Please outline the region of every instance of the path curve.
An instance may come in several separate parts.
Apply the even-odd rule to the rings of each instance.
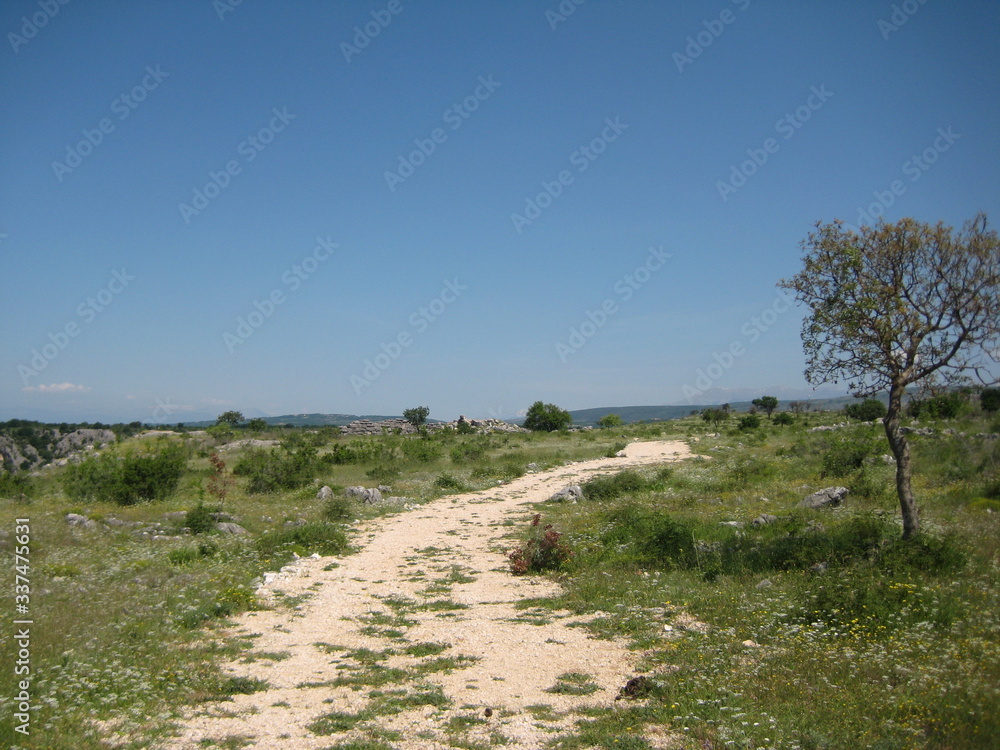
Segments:
[[[693,454],[681,440],[629,443],[623,457],[577,462],[522,477],[492,489],[442,497],[413,510],[364,524],[360,552],[341,558],[309,558],[298,561],[293,574],[271,581],[261,593],[288,597],[307,596],[295,610],[284,607],[242,614],[236,621],[236,634],[254,637],[250,659],[226,665],[233,674],[266,680],[270,687],[264,691],[198,707],[187,718],[178,737],[167,745],[175,750],[194,750],[202,740],[241,736],[254,740],[248,747],[288,750],[318,750],[351,740],[373,737],[371,726],[382,727],[386,744],[397,750],[434,750],[451,747],[448,738],[490,744],[498,732],[507,739],[506,748],[539,748],[552,738],[554,730],[571,727],[573,716],[556,716],[583,706],[610,705],[631,674],[637,656],[621,642],[591,638],[579,624],[587,619],[564,612],[534,613],[516,608],[517,601],[558,593],[558,585],[544,578],[511,576],[503,553],[510,543],[502,537],[520,527],[531,507],[564,487],[604,473],[680,460]],[[599,689],[585,696],[548,692],[560,674],[573,672],[588,674]],[[349,726],[359,713],[368,720],[345,731],[320,736],[306,726],[333,711]],[[550,705],[552,714],[526,706]],[[442,692],[451,702],[441,710]]]

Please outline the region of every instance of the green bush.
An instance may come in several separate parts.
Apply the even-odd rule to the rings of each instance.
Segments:
[[[379,464],[364,472],[368,478],[382,484],[393,481],[399,477],[401,473],[400,469],[394,466],[389,465]]]
[[[235,475],[248,477],[247,491],[256,494],[272,492],[283,489],[295,489],[309,483],[321,469],[324,463],[318,456],[317,447],[301,443],[293,447],[284,445],[279,449],[251,449],[237,462],[233,469]]]
[[[326,520],[335,523],[349,521],[353,519],[355,515],[354,504],[350,498],[342,496],[334,496],[327,500],[322,511],[322,517]]]
[[[774,416],[773,421],[774,424],[784,426],[791,425],[795,422],[793,415],[788,412],[781,412]]]
[[[585,499],[603,501],[612,500],[625,494],[643,491],[649,488],[649,481],[639,473],[632,470],[626,470],[616,474],[596,477],[585,483],[582,487]]]
[[[406,458],[424,463],[428,463],[440,458],[442,452],[439,446],[427,439],[422,438],[420,439],[409,439],[404,441],[401,446],[401,450]]]
[[[545,431],[549,432],[567,429],[572,423],[572,418],[569,412],[553,404],[545,404],[541,401],[537,401],[528,409],[524,423],[525,428],[534,431]]]
[[[448,490],[464,490],[465,486],[460,480],[447,473],[443,473],[434,480],[434,486],[439,489]]]
[[[34,486],[30,478],[23,474],[15,474],[4,471],[0,468],[0,498],[17,498],[23,495],[29,497],[33,496]]]
[[[874,432],[866,429],[861,429],[836,437],[830,448],[822,455],[822,467],[821,476],[826,477],[843,477],[861,469],[868,458],[877,455],[880,448],[880,444]]]
[[[70,498],[80,501],[93,500],[108,500],[123,506],[132,505],[142,501],[163,500],[176,490],[187,464],[187,452],[184,446],[177,444],[167,444],[151,452],[139,450],[123,454],[110,450],[99,456],[89,458],[68,468],[64,478],[64,487]]]
[[[984,388],[980,393],[980,404],[983,411],[991,413],[1000,410],[1000,388]]]
[[[739,419],[737,428],[743,431],[755,430],[759,428],[761,424],[761,418],[756,414],[747,414]]]
[[[187,511],[184,525],[191,529],[192,533],[197,534],[212,532],[215,528],[215,520],[210,509],[200,502],[192,509]]]
[[[954,391],[923,399],[914,399],[910,401],[907,408],[910,415],[915,418],[930,419],[952,419],[971,413],[972,407],[966,395],[958,391]]]
[[[868,398],[858,403],[848,404],[845,408],[845,413],[849,418],[861,421],[875,421],[884,418],[887,412],[887,408],[883,402],[875,398]]]

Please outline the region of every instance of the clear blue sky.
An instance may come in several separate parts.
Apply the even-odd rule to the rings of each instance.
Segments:
[[[177,422],[234,408],[249,413],[397,413],[424,404],[434,417],[512,415],[539,399],[568,408],[719,401],[754,391],[806,392],[799,329],[802,313],[777,297],[776,282],[800,269],[800,243],[817,220],[858,221],[859,211],[885,195],[886,215],[959,225],[979,211],[1000,217],[1000,7],[996,3],[927,1],[887,2],[504,2],[104,1],[8,0],[1,6],[0,253],[0,417]]]

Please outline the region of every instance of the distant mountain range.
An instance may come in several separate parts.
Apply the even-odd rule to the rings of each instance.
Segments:
[[[618,414],[625,423],[661,421],[676,419],[716,406],[724,402],[713,402],[703,404],[675,405],[621,406],[602,407],[570,411],[575,426],[594,426],[603,417],[609,414]],[[262,417],[269,425],[310,426],[343,426],[360,419],[375,421],[402,418],[398,415],[366,415],[305,413]],[[849,395],[825,398],[803,398],[779,399],[778,411],[789,410],[791,401],[801,401],[807,403],[810,410],[841,410],[845,405],[854,401]],[[731,409],[738,412],[748,412],[752,405],[751,400],[729,402]],[[206,427],[216,423],[214,419],[194,422],[183,422],[187,427]],[[524,417],[509,417],[506,421],[517,424],[523,423]],[[431,419],[430,422],[440,421]]]

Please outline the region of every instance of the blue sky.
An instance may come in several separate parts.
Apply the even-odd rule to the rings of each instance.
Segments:
[[[959,225],[979,211],[1000,214],[1000,6],[992,2],[602,2],[323,2],[247,0],[105,1],[9,0],[0,7],[2,112],[0,119],[0,315],[0,417],[175,422],[237,409],[249,413],[395,413],[426,404],[434,417],[513,415],[539,399],[568,408],[721,401],[753,392],[807,393],[799,332],[802,312],[779,298],[775,283],[800,269],[800,243],[817,220],[859,222],[859,213],[881,199],[885,216]]]

